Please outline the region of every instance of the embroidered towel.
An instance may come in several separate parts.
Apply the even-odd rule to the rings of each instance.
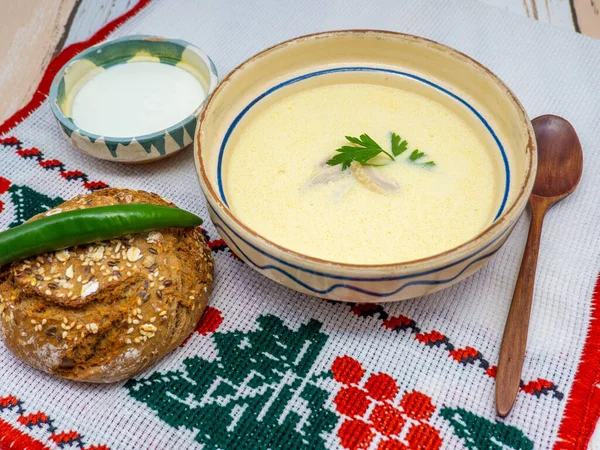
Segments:
[[[584,175],[577,192],[551,210],[545,222],[523,381],[514,410],[506,420],[497,419],[494,408],[494,377],[500,342],[527,232],[529,216],[524,214],[504,247],[484,269],[463,282],[434,295],[395,304],[354,306],[301,295],[266,279],[234,257],[208,220],[205,229],[217,262],[216,283],[210,306],[190,340],[154,367],[126,383],[103,386],[78,384],[41,373],[19,362],[0,344],[0,448],[161,449],[199,448],[214,449],[270,448],[275,449],[479,449],[584,448],[598,418],[600,402],[596,386],[600,371],[598,307],[600,296],[593,288],[600,269],[600,151],[595,139],[600,135],[600,42],[530,21],[475,2],[419,0],[345,1],[262,2],[155,0],[110,36],[153,34],[189,40],[213,57],[221,77],[258,50],[295,36],[329,29],[374,28],[417,34],[457,48],[488,66],[512,88],[532,117],[545,113],[561,114],[574,124],[584,148]],[[130,166],[95,160],[76,152],[61,135],[46,102],[0,138],[0,229],[4,229],[77,194],[109,186],[151,190],[209,219],[197,181],[191,150],[150,165]]]

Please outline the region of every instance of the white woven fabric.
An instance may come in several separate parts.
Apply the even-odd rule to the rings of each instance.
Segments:
[[[265,1],[261,2],[172,0],[154,2],[113,35],[152,34],[189,40],[211,56],[222,76],[260,49],[295,36],[325,30],[352,28],[386,29],[419,35],[445,43],[475,58],[499,75],[521,100],[531,118],[548,112],[566,117],[578,131],[584,150],[584,176],[575,193],[550,211],[544,225],[527,354],[522,376],[525,383],[541,378],[553,382],[563,398],[554,391],[537,396],[521,391],[511,416],[501,422],[516,428],[539,449],[550,448],[554,445],[580,359],[589,324],[592,293],[600,267],[600,151],[596,142],[600,132],[600,41],[565,32],[473,2],[421,0],[417,2],[402,0],[376,2],[307,0],[300,2]],[[329,337],[303,380],[327,371],[345,354],[360,363],[366,372],[361,384],[372,374],[386,373],[396,380],[401,392],[391,401],[397,406],[404,392],[418,391],[430,397],[436,411],[423,421],[439,431],[443,448],[483,448],[481,442],[457,432],[457,426],[442,416],[442,408],[457,408],[495,422],[494,396],[495,382],[479,364],[459,363],[445,344],[428,346],[418,339],[416,330],[392,331],[381,312],[362,318],[348,306],[301,295],[271,282],[224,251],[216,253],[216,282],[211,304],[224,318],[216,333],[259,330],[258,317],[276,315],[292,331],[314,319],[322,324],[320,331]],[[210,414],[187,398],[190,418],[169,419],[148,402],[134,398],[124,385],[92,386],[66,381],[35,371],[17,360],[0,344],[0,398],[17,397],[26,413],[45,412],[58,430],[77,430],[86,446],[103,444],[113,449],[150,448],[252,448],[284,445],[258,439],[249,441],[234,422],[249,428],[275,414],[279,421],[291,420],[300,436],[311,433],[311,402],[296,396],[285,402],[285,415],[268,411],[265,418],[243,412],[243,400],[232,413],[231,436],[241,436],[234,445],[209,431]],[[404,316],[414,320],[421,333],[435,330],[446,336],[456,349],[475,348],[492,367],[495,363],[528,229],[527,216],[521,218],[505,246],[482,271],[453,287],[425,298],[383,306],[388,318]],[[153,191],[208,219],[208,215],[196,177],[192,155],[189,151],[155,164],[130,166],[98,161],[78,153],[63,138],[46,103],[9,133],[21,141],[23,147],[41,149],[45,160],[59,159],[67,170],[79,170],[112,186]],[[70,181],[16,153],[16,148],[0,145],[0,175],[15,185],[26,186],[51,197],[68,198],[87,191],[79,181]],[[136,379],[144,379],[156,371],[167,374],[182,370],[185,360],[195,356],[208,363],[222,354],[214,333],[195,333],[189,342]],[[344,448],[344,420],[351,420],[340,411],[338,393],[345,385],[334,378],[316,377],[313,383],[329,394],[322,408],[335,414],[335,424],[317,432],[325,448]],[[34,436],[51,448],[58,448],[46,428],[28,429],[17,421],[17,408],[0,408],[0,420]],[[0,215],[0,228],[4,229],[13,221],[16,207],[8,192],[0,196],[6,207]],[[235,387],[237,394],[255,398],[249,388]],[[370,449],[387,439],[375,432]],[[205,227],[212,240],[219,238],[209,221]],[[395,438],[407,444],[407,430]],[[431,442],[422,448],[436,448]]]

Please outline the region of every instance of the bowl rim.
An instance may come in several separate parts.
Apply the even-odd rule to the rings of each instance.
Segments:
[[[188,125],[197,118],[207,101],[218,85],[218,76],[216,68],[211,58],[199,48],[185,40],[168,38],[154,35],[134,34],[103,41],[84,50],[73,57],[62,66],[53,79],[50,89],[48,98],[52,112],[59,122],[72,133],[76,132],[83,136],[87,137],[94,142],[101,138],[106,142],[127,146],[134,140],[139,141],[149,141],[161,137],[166,133],[178,130]],[[137,135],[116,137],[95,134],[79,127],[68,117],[64,113],[58,104],[58,88],[61,81],[64,77],[65,72],[73,62],[81,59],[101,48],[107,47],[119,42],[134,41],[144,41],[142,40],[162,41],[171,43],[192,51],[203,60],[209,70],[209,85],[204,99],[190,115],[175,124],[160,130],[142,135]]]
[[[436,267],[444,265],[452,255],[461,256],[479,250],[480,242],[486,238],[499,239],[504,231],[516,222],[526,205],[534,184],[537,167],[537,146],[531,121],[524,108],[516,96],[498,76],[481,63],[462,52],[433,40],[410,34],[386,30],[366,29],[344,29],[307,34],[286,40],[269,47],[255,54],[238,65],[223,78],[208,98],[204,109],[199,117],[194,139],[194,159],[201,186],[205,186],[204,193],[210,194],[210,199],[217,204],[226,217],[247,233],[259,241],[262,247],[271,247],[282,253],[291,255],[300,261],[344,269],[384,270],[399,269],[407,271],[418,270],[423,267]],[[397,38],[425,43],[473,64],[496,82],[504,91],[517,110],[526,128],[528,140],[525,150],[529,150],[525,176],[517,195],[499,217],[477,235],[457,246],[436,254],[419,259],[381,264],[361,264],[341,262],[323,259],[298,252],[271,241],[249,227],[235,216],[221,200],[210,181],[203,162],[200,138],[207,111],[218,94],[234,75],[256,60],[270,53],[299,42],[344,35],[371,35],[386,38]]]

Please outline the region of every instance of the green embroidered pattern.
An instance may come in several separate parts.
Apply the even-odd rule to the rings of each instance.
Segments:
[[[11,198],[12,203],[15,205],[16,213],[15,219],[8,226],[13,227],[20,225],[30,218],[36,215],[44,212],[55,207],[64,202],[60,197],[52,198],[36,191],[26,186],[18,186],[13,184],[8,188]]]
[[[487,450],[505,450],[509,449],[520,450],[533,450],[533,443],[523,433],[523,432],[515,427],[504,424],[500,422],[492,422],[484,418],[474,414],[461,408],[452,408],[446,407],[441,409],[440,415],[450,422],[454,429],[454,433],[465,440],[465,445],[468,449]]]
[[[312,375],[314,363],[328,338],[320,329],[323,324],[313,319],[295,331],[286,327],[280,319],[270,314],[257,319],[259,329],[247,332],[235,331],[213,334],[218,352],[217,360],[208,361],[195,356],[184,361],[184,369],[163,374],[155,373],[146,379],[132,380],[126,384],[131,396],[157,411],[158,415],[171,426],[198,430],[195,439],[210,449],[267,448],[284,450],[293,449],[324,449],[324,434],[332,430],[338,419],[337,415],[324,407],[330,393],[314,384]]]

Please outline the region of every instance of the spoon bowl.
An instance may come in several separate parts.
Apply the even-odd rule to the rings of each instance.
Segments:
[[[541,197],[553,197],[561,199],[571,194],[578,184],[582,174],[583,162],[582,148],[575,130],[568,121],[560,117],[552,115],[545,115],[537,118],[532,121],[538,145],[538,170],[532,194]]]

